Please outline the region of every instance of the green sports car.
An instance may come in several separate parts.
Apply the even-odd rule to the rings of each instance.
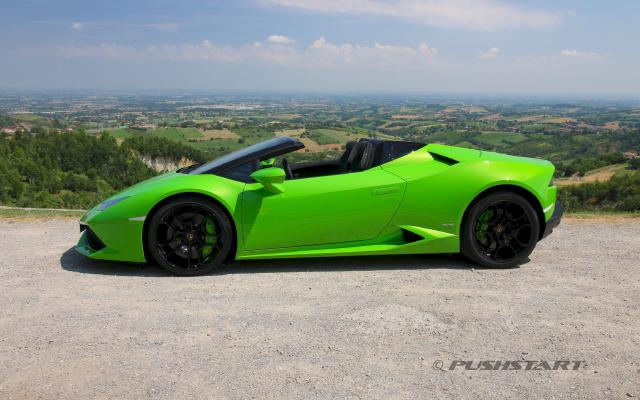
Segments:
[[[285,156],[304,147],[300,140],[282,136],[252,145],[207,163],[186,167],[137,184],[106,200],[81,218],[81,237],[75,249],[89,258],[135,262],[154,262],[174,274],[191,276],[208,273],[228,260],[365,255],[461,253],[474,262],[487,267],[509,267],[525,262],[537,243],[559,224],[562,213],[552,179],[555,167],[547,161],[442,145],[368,139],[347,143],[343,154],[335,160],[305,163],[290,163]]]

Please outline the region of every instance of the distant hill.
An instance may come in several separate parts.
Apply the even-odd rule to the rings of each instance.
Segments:
[[[94,205],[112,194],[133,184],[154,176],[158,172],[148,166],[160,163],[177,165],[187,160],[204,161],[204,156],[195,149],[178,145],[174,142],[165,139],[153,138],[136,138],[125,140],[120,146],[110,134],[97,136],[78,132],[32,133],[0,134],[0,204],[12,206],[57,208],[86,208]]]

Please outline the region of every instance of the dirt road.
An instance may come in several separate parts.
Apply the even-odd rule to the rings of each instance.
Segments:
[[[324,260],[249,262],[235,264],[212,276],[176,279],[155,267],[87,261],[71,249],[78,237],[77,223],[72,220],[33,221],[0,222],[0,394],[1,399],[178,398],[411,398],[627,398],[640,396],[640,290],[640,221],[565,222],[536,249],[528,265],[511,270],[483,270],[456,258],[436,257],[357,258]],[[536,370],[545,364],[529,363],[534,370],[526,370],[527,360],[561,360],[584,361],[577,370]],[[483,360],[522,361],[508,364],[507,370],[465,370]],[[449,369],[456,360],[473,362]]]

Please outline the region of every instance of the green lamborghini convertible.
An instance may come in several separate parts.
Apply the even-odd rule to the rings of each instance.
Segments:
[[[174,274],[191,276],[208,273],[228,260],[363,255],[462,253],[473,262],[486,267],[509,267],[525,262],[537,243],[559,224],[562,213],[552,179],[555,167],[547,161],[442,145],[368,139],[347,143],[343,154],[335,160],[307,163],[291,163],[285,156],[304,147],[303,142],[289,137],[277,137],[250,146],[207,163],[186,167],[137,184],[102,202],[83,216],[80,223],[81,237],[75,249],[89,258],[135,262],[154,262]]]

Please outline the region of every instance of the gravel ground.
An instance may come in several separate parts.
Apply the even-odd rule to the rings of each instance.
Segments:
[[[218,274],[193,278],[170,277],[155,267],[85,260],[71,249],[79,235],[76,221],[0,221],[0,301],[0,398],[86,399],[91,398],[476,398],[639,398],[640,366],[639,278],[640,220],[604,221],[566,221],[536,249],[529,263],[520,268],[505,270],[481,270],[457,258],[427,257],[358,258],[247,262],[230,265]],[[454,360],[583,360],[587,365],[575,370],[447,370]],[[443,371],[432,368],[438,359],[443,361]]]

